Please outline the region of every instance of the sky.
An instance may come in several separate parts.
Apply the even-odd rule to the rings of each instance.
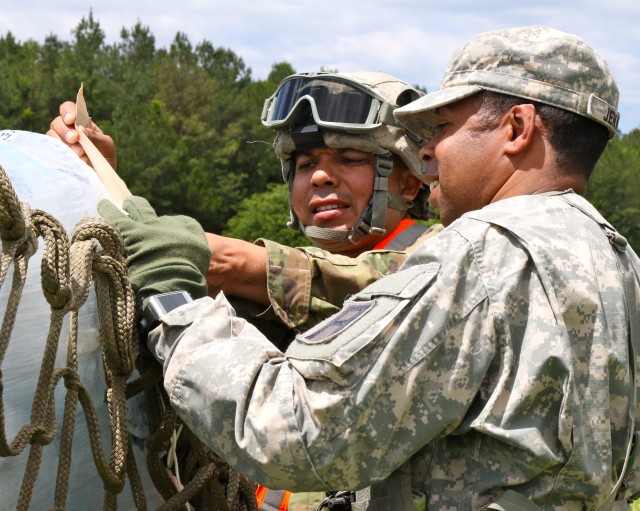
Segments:
[[[131,28],[138,22],[147,27],[156,39],[156,47],[168,47],[178,32],[185,34],[193,46],[205,40],[216,46],[230,49],[250,67],[254,79],[265,79],[274,63],[289,62],[296,71],[317,71],[321,68],[344,71],[357,70],[385,71],[411,83],[432,90],[437,88],[452,53],[461,45],[480,32],[513,26],[546,25],[581,36],[607,61],[620,89],[620,129],[624,134],[640,126],[640,3],[636,0],[550,0],[510,2],[491,0],[444,0],[440,2],[425,0],[225,0],[109,0],[94,4],[86,1],[84,9],[79,7],[80,2],[68,0],[4,0],[0,16],[0,35],[5,36],[9,31],[20,43],[30,39],[41,42],[51,33],[63,40],[72,40],[72,30],[91,12],[104,32],[108,43],[119,41],[121,28]]]

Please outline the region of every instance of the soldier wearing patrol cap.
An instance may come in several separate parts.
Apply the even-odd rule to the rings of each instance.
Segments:
[[[623,238],[581,195],[600,154],[616,131],[618,90],[605,61],[579,37],[538,25],[479,34],[455,54],[439,89],[395,111],[398,120],[427,140],[421,150],[433,202],[447,226],[439,235],[415,250],[399,271],[381,279],[349,298],[340,312],[295,339],[284,353],[234,313],[223,296],[201,299],[168,313],[149,337],[149,348],[164,365],[164,383],[174,408],[191,429],[219,455],[253,479],[270,487],[295,490],[357,489],[351,509],[412,510],[417,502],[430,511],[497,509],[561,511],[626,509],[640,487],[633,465],[638,414],[636,372],[640,307],[640,260]],[[107,207],[103,214],[118,220],[119,212]]]

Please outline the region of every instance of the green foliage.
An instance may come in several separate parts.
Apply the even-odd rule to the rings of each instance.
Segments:
[[[259,238],[263,238],[275,241],[288,246],[307,246],[311,243],[302,233],[288,228],[286,224],[290,217],[287,198],[288,186],[283,184],[270,184],[265,192],[257,193],[241,202],[238,213],[230,221],[223,235],[242,239],[252,242]]]
[[[90,10],[73,31],[69,43],[49,34],[42,43],[31,40],[19,43],[10,32],[0,38],[0,129],[20,129],[45,133],[63,101],[74,99],[79,86],[83,81],[90,114],[106,133],[114,137],[118,148],[119,172],[134,193],[147,197],[160,214],[180,212],[194,216],[209,232],[223,232],[251,240],[259,236],[271,237],[286,243],[307,244],[302,236],[284,227],[288,216],[285,188],[268,186],[281,183],[280,165],[272,150],[273,133],[261,124],[260,116],[265,99],[271,95],[280,81],[296,71],[287,63],[274,63],[267,80],[254,80],[241,57],[206,40],[194,45],[184,33],[177,33],[169,48],[157,48],[155,39],[149,28],[139,23],[130,28],[122,28],[118,42],[108,44],[98,21]],[[612,140],[591,178],[587,196],[630,242],[638,252],[640,245],[640,129]]]
[[[608,146],[597,165],[589,182],[587,197],[603,215],[621,234],[625,236],[636,252],[640,252],[640,129],[636,129],[627,134],[613,139]]]
[[[155,39],[147,27],[139,23],[130,28],[122,28],[119,41],[109,45],[97,19],[90,12],[73,31],[71,42],[62,42],[54,36],[47,37],[43,45],[33,41],[20,43],[9,33],[0,40],[0,129],[19,129],[45,133],[63,101],[73,100],[82,82],[90,114],[104,131],[113,137],[118,148],[118,171],[134,193],[147,197],[160,214],[180,212],[193,216],[210,232],[220,232],[235,213],[244,198],[267,189],[268,183],[281,182],[280,165],[272,150],[273,132],[261,125],[260,116],[264,102],[283,77],[294,72],[288,63],[275,64],[267,80],[254,81],[242,59],[231,50],[217,47],[207,41],[193,45],[185,34],[177,33],[169,48],[156,48]]]

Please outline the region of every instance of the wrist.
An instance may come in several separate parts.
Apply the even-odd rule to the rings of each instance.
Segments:
[[[268,296],[266,292],[266,283],[267,253],[265,248],[245,241],[211,234],[207,233],[208,242],[211,249],[211,256],[207,276],[210,294],[214,295],[221,290],[227,295],[248,299],[259,303],[268,304]]]

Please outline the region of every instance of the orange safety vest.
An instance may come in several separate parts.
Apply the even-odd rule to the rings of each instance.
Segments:
[[[427,229],[427,228],[411,219],[407,218],[402,220],[390,234],[376,244],[373,248],[373,250],[380,250],[385,249],[403,251],[415,242]]]
[[[271,490],[259,484],[256,490],[257,509],[261,511],[287,511],[289,502],[291,496],[291,492],[286,490]]]

